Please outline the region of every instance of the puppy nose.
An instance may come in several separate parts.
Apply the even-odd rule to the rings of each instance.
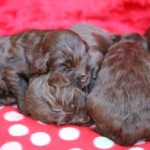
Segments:
[[[79,79],[81,83],[85,83],[87,80],[87,75],[85,74],[83,74],[79,76]]]

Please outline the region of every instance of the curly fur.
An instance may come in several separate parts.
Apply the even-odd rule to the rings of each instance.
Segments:
[[[24,98],[24,94],[27,89],[28,83],[29,78],[34,74],[42,74],[48,72],[48,70],[57,70],[66,74],[70,77],[72,83],[77,84],[81,88],[88,85],[90,78],[91,70],[86,64],[87,59],[88,55],[86,55],[88,48],[86,44],[77,34],[70,30],[44,30],[46,31],[38,30],[27,31],[16,35],[8,36],[4,36],[0,37],[0,50],[1,48],[0,55],[1,56],[0,63],[0,104],[5,105],[12,104],[17,102],[20,112],[22,107],[22,102]]]
[[[94,84],[95,80],[97,76],[97,74],[101,66],[102,61],[104,56],[107,52],[109,48],[113,43],[112,37],[111,37],[110,33],[109,33],[105,30],[87,23],[80,23],[71,27],[70,29],[77,33],[81,36],[83,40],[85,40],[89,47],[89,51],[88,51],[90,56],[89,61],[88,60],[89,65],[92,69],[92,77],[90,82],[89,91],[91,90]]]
[[[89,55],[87,54],[88,50],[88,48],[87,44],[83,41],[79,35],[72,31],[66,30],[62,30],[64,31],[58,32],[59,31],[48,32],[44,38],[41,44],[42,45],[42,49],[35,53],[35,55],[32,67],[33,73],[40,74],[46,73],[49,71],[57,71],[65,73],[70,79],[73,84],[77,85],[81,89],[89,84],[91,76],[91,69],[87,62],[89,58]]]
[[[73,85],[71,83],[69,79],[65,74],[58,72],[53,72],[43,75],[41,75],[32,79],[29,85],[29,87],[25,95],[25,100],[23,106],[23,113],[37,120],[39,120],[45,123],[54,123],[58,125],[67,124],[88,125],[91,121],[89,115],[88,115],[85,103],[85,95],[80,89]]]

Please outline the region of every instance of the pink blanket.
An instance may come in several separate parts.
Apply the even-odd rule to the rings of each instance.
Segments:
[[[67,28],[76,23],[81,22],[88,22],[98,26],[102,27],[111,32],[125,33],[126,32],[138,32],[143,34],[146,29],[150,26],[150,0],[0,0],[0,35],[9,35],[26,30],[35,28],[40,29],[50,29]],[[17,109],[12,106],[8,106],[4,107],[0,107],[0,150],[71,150],[96,150],[100,149],[123,150],[146,150],[150,149],[150,142],[139,141],[138,143],[131,147],[122,147],[118,145],[106,138],[99,135],[91,130],[90,127],[80,127],[72,125],[58,127],[54,125],[46,125],[32,119],[19,114]]]

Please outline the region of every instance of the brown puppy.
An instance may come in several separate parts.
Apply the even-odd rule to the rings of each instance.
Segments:
[[[33,30],[25,32],[24,32],[20,34],[9,36],[1,36],[0,39],[0,57],[1,55],[0,62],[0,105],[4,105],[16,103],[17,100],[19,109],[21,109],[22,105],[22,102],[24,98],[24,93],[27,88],[28,80],[31,75],[30,66],[32,62],[35,51],[40,48],[40,43],[43,37],[47,31],[43,31]]]
[[[0,64],[0,104],[11,104],[16,102],[17,99],[19,110],[21,111],[22,106],[22,102],[24,98],[24,94],[27,88],[28,81],[32,74],[38,73],[40,74],[44,73],[50,69],[54,70],[58,70],[67,74],[70,78],[74,84],[78,84],[81,88],[85,86],[89,83],[90,77],[90,68],[86,64],[86,58],[87,46],[83,40],[75,33],[73,31],[67,30],[48,31],[32,30],[33,31],[28,31],[17,35],[0,37],[0,57],[1,55]]]
[[[117,143],[121,145],[128,146],[133,144],[142,139],[150,140],[150,56],[149,52],[139,45],[132,42],[126,41],[121,41],[110,48],[103,61],[101,69],[98,74],[95,86],[92,91],[87,97],[87,108],[90,114],[96,125],[96,131],[102,135],[107,137],[113,140]]]
[[[32,67],[33,73],[38,74],[47,73],[45,72],[52,71],[57,71],[65,73],[69,78],[71,80],[72,84],[76,85],[81,89],[89,84],[91,76],[91,67],[86,63],[89,59],[88,51],[88,47],[86,43],[82,40],[80,36],[74,32],[70,30],[62,30],[61,32],[59,31],[48,32],[44,38],[41,44],[41,49],[35,53],[35,55]]]
[[[86,109],[85,100],[85,95],[80,89],[73,85],[71,83],[69,79],[65,74],[57,72],[47,74],[38,76],[38,77],[33,78],[29,85],[29,87],[25,95],[25,100],[23,106],[23,113],[26,115],[30,116],[34,119],[39,120],[42,122],[47,123],[55,123],[58,125],[66,124],[70,124],[85,125],[90,123],[91,121]]]
[[[145,37],[138,33],[132,32],[134,33],[130,32],[132,33],[128,33],[121,35],[116,34],[112,35],[112,38],[115,43],[120,41],[121,40],[125,40],[130,41],[134,43],[138,44],[146,49],[148,49],[148,45],[147,41]]]
[[[89,64],[92,68],[92,77],[90,86],[90,90],[91,90],[94,84],[94,82],[96,78],[98,72],[101,66],[102,61],[105,54],[107,53],[108,49],[113,43],[111,35],[105,30],[97,27],[90,24],[82,23],[78,24],[77,24],[71,27],[70,29],[77,33],[81,36],[83,40],[85,40],[89,47],[89,52],[90,58],[88,62],[89,62]]]

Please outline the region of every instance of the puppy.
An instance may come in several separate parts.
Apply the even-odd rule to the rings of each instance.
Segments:
[[[58,125],[68,124],[87,125],[91,122],[90,118],[87,112],[85,102],[85,95],[80,89],[75,86],[71,84],[70,79],[64,74],[56,71],[51,73],[41,75],[32,79],[26,92],[25,96],[25,100],[23,106],[23,112],[24,114],[29,116],[36,120],[38,120],[45,123],[54,123]]]
[[[150,52],[150,27],[145,31],[144,35],[147,40],[148,45],[148,49]]]
[[[134,32],[130,32],[132,33],[128,33],[121,35],[117,34],[113,34],[112,37],[112,38],[114,42],[115,43],[120,41],[121,40],[125,40],[130,41],[134,43],[138,44],[146,49],[148,49],[148,44],[146,38],[142,35],[138,33]]]
[[[96,127],[96,131],[102,135],[107,137],[113,140],[117,143],[121,145],[128,146],[132,145],[141,139],[150,140],[150,94],[149,90],[150,84],[150,54],[141,46],[132,42],[124,40],[126,41],[120,41],[110,48],[103,61],[101,69],[98,74],[95,86],[91,92],[87,97],[87,107],[88,111],[95,123]]]
[[[41,74],[46,73],[49,71],[57,71],[65,73],[69,78],[73,84],[77,86],[81,89],[88,85],[90,81],[91,75],[91,68],[87,63],[89,59],[88,51],[88,47],[85,41],[81,39],[79,35],[72,31],[66,30],[62,30],[61,32],[59,31],[48,32],[44,38],[41,44],[41,49],[35,53],[35,55],[32,67],[32,72],[35,74]]]
[[[31,30],[17,35],[0,37],[0,49],[1,49],[0,53],[1,57],[0,62],[0,105],[14,104],[17,100],[19,110],[21,111],[22,106],[22,102],[24,98],[24,95],[28,85],[28,81],[31,76],[35,74],[41,74],[47,72],[49,69],[54,70],[58,70],[67,74],[75,84],[79,85],[81,88],[85,86],[89,83],[90,77],[90,68],[86,64],[86,53],[88,49],[86,44],[77,34],[72,31],[68,30],[47,30],[43,31],[39,30]]]
[[[8,36],[1,36],[0,39],[0,57],[1,55],[0,64],[0,105],[4,105],[13,104],[17,101],[18,105],[18,107],[20,110],[22,106],[22,102],[24,98],[24,94],[27,88],[29,78],[31,75],[30,65],[33,59],[33,56],[36,50],[39,49],[41,41],[47,31],[44,31],[32,30],[30,31],[24,32],[16,35]]]
[[[88,62],[89,62],[89,66],[91,66],[92,70],[92,77],[90,85],[90,90],[91,90],[94,84],[95,80],[97,76],[97,74],[101,66],[102,61],[105,54],[107,53],[108,49],[113,43],[112,39],[110,34],[105,30],[89,24],[83,23],[79,23],[81,24],[77,24],[71,27],[70,29],[77,33],[81,36],[83,40],[85,40],[89,47],[89,52],[90,58]]]

